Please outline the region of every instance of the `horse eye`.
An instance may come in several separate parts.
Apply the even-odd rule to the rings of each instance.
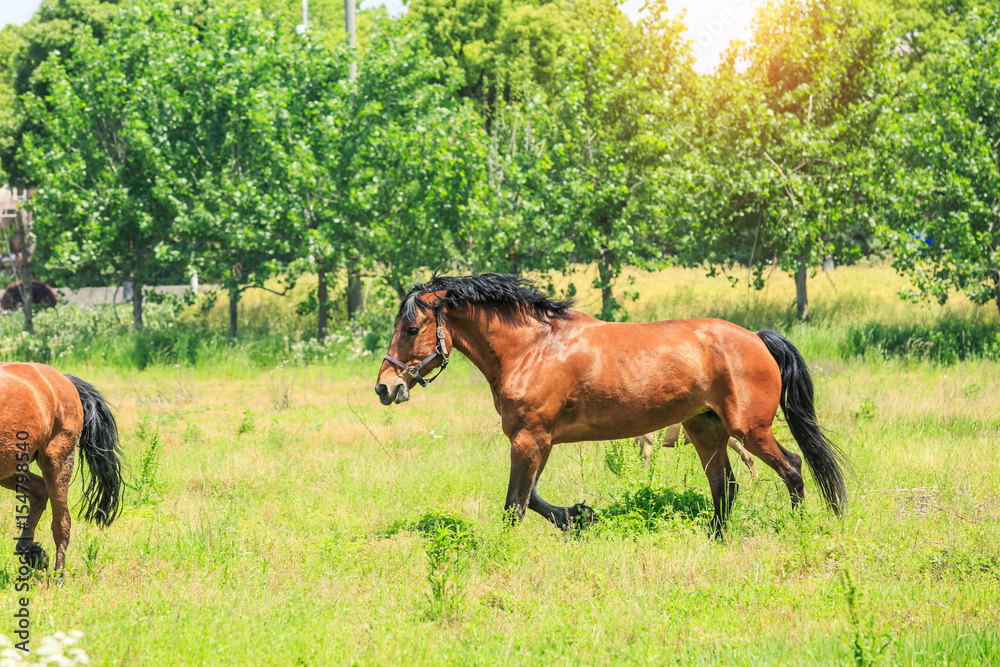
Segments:
[[[408,327],[406,332],[410,335],[415,335],[419,333],[419,328],[417,327]]]

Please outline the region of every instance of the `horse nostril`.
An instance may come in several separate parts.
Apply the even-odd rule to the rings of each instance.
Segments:
[[[376,384],[375,390],[376,394],[381,398],[388,396],[389,389],[387,385],[383,383]]]

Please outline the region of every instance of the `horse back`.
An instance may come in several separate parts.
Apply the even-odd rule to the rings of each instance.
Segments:
[[[516,384],[525,388],[516,402],[541,408],[542,419],[554,425],[554,441],[594,440],[636,436],[681,421],[708,409],[719,414],[746,410],[759,397],[769,404],[772,393],[775,406],[781,385],[779,368],[758,335],[732,323],[716,319],[671,320],[647,323],[604,323],[583,315],[566,319],[535,358],[536,363],[521,365],[521,370],[532,366],[531,376]]]
[[[35,363],[0,363],[0,449],[6,450],[18,439],[17,434],[26,432],[35,448],[43,447],[59,432],[68,432],[78,439],[83,425],[83,411],[78,392],[68,378],[49,366]]]

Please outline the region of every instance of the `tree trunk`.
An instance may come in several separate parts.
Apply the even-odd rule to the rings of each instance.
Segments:
[[[809,316],[807,289],[807,268],[803,267],[797,270],[795,274],[796,297],[797,303],[797,318],[802,321],[807,321]]]
[[[31,257],[27,215],[25,211],[19,208],[16,215],[17,225],[17,233],[19,237],[21,256],[21,265],[20,270],[22,305],[25,322],[25,331],[30,334],[34,334],[33,323],[33,278],[31,270]]]
[[[617,304],[613,296],[612,290],[613,270],[613,254],[611,250],[605,246],[602,246],[601,253],[601,258],[599,264],[599,276],[601,288],[602,302],[602,306],[601,319],[608,321],[612,319],[617,309]]]
[[[236,339],[238,332],[238,305],[240,297],[240,291],[238,286],[229,288],[229,305],[230,337]]]
[[[143,283],[133,277],[133,294],[132,298],[133,310],[133,320],[135,331],[143,331],[143,303],[144,299],[143,290]]]
[[[996,304],[998,309],[998,313],[1000,313],[1000,270],[995,270],[995,286]]]
[[[324,342],[327,331],[328,323],[328,296],[326,271],[322,264],[319,264],[317,268],[318,278],[318,288],[317,292],[318,308],[318,326],[317,337],[320,343]]]
[[[362,297],[362,283],[360,271],[356,269],[351,269],[348,273],[347,308],[349,320],[355,320],[361,307]]]

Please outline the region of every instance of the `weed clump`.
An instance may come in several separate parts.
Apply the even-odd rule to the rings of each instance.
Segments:
[[[620,495],[617,501],[601,511],[601,521],[598,525],[608,527],[619,532],[632,533],[654,532],[679,525],[695,525],[711,518],[712,510],[712,503],[705,495],[693,489],[687,489],[681,492],[668,487],[657,488],[645,483],[635,485]]]
[[[1000,359],[1000,333],[992,324],[972,322],[956,318],[942,319],[930,326],[909,324],[888,324],[876,321],[850,326],[840,346],[841,355],[846,358],[857,356],[864,358],[897,358],[917,360],[926,360],[945,365],[950,365],[973,358]]]
[[[158,479],[160,448],[160,436],[158,427],[149,425],[148,416],[144,416],[135,429],[135,435],[144,448],[140,456],[138,470],[133,480],[124,484],[134,493],[132,503],[135,508],[145,505],[157,505],[161,500],[159,492],[162,485]]]
[[[842,580],[850,627],[850,636],[848,640],[856,667],[866,667],[879,664],[891,664],[890,659],[895,643],[895,637],[891,632],[876,630],[874,617],[865,609],[866,603],[863,591],[851,569],[846,567],[842,572]]]

